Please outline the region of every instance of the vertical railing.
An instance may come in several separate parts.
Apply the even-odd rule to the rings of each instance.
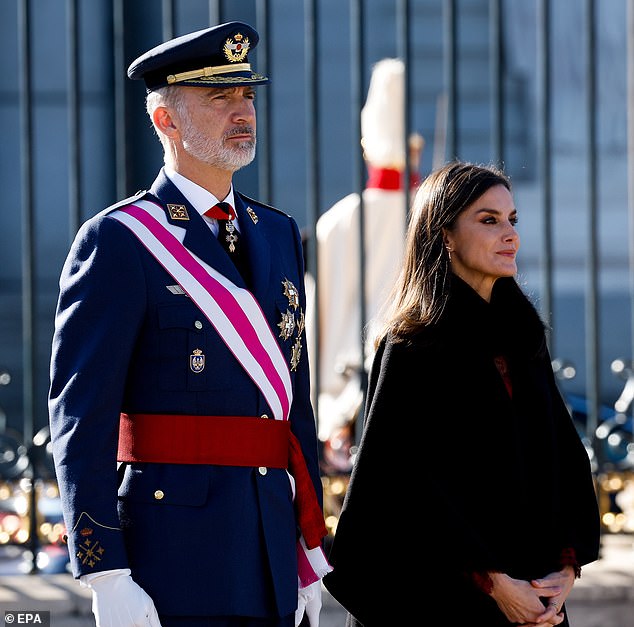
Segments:
[[[411,101],[412,97],[411,80],[411,39],[410,32],[411,16],[409,0],[398,0],[396,13],[397,19],[397,31],[396,35],[398,56],[404,61],[404,105],[403,118],[404,122],[403,129],[404,136],[403,141],[405,148],[404,191],[405,211],[404,215],[409,216],[411,187],[410,186],[411,156],[409,148],[409,137],[411,130]]]
[[[68,110],[68,138],[69,160],[68,184],[69,196],[69,240],[72,241],[80,225],[81,219],[81,180],[82,176],[81,159],[80,98],[79,48],[78,5],[77,0],[67,0],[67,40],[68,44],[67,75]]]
[[[505,168],[505,131],[504,82],[505,70],[503,36],[503,7],[502,0],[489,0],[489,14],[490,68],[491,112],[490,116],[491,132],[491,145],[492,161],[500,167]]]
[[[443,0],[444,16],[444,77],[444,86],[446,106],[446,117],[445,160],[450,161],[458,157],[458,109],[457,105],[458,85],[458,53],[456,0]]]
[[[35,293],[35,239],[33,161],[33,125],[31,31],[31,0],[24,0],[18,4],[18,19],[20,95],[21,190],[22,194],[22,291],[23,425],[23,441],[27,448],[31,447],[35,433],[34,401],[35,397],[35,368],[36,338],[35,315],[36,310]],[[39,546],[39,540],[37,528],[37,510],[35,469],[31,466],[29,501],[29,547],[32,556],[30,572],[34,573],[38,570],[36,558]]]
[[[360,113],[364,103],[365,91],[364,79],[366,67],[364,50],[365,46],[364,27],[364,7],[363,0],[351,0],[350,5],[351,105],[350,109],[352,134],[351,138],[353,149],[353,189],[357,190],[359,201],[358,221],[357,225],[359,236],[358,262],[359,274],[359,327],[362,331],[358,337],[360,353],[359,375],[360,379],[360,388],[364,401],[367,389],[368,380],[364,362],[365,350],[365,340],[363,332],[367,318],[366,279],[365,264],[366,255],[365,234],[365,211],[363,190],[365,186],[365,164],[361,149],[361,141],[362,137]],[[362,406],[359,412],[360,419],[356,421],[355,440],[356,445],[360,442],[362,431],[362,418],[364,410]]]
[[[272,152],[271,137],[271,107],[272,93],[271,88],[259,89],[257,101],[258,173],[259,197],[269,204],[275,204],[272,195],[272,180],[271,157]],[[270,75],[271,44],[270,13],[267,0],[256,0],[256,25],[261,37],[257,50],[258,71],[266,76]]]
[[[317,61],[319,55],[318,40],[318,21],[317,0],[304,0],[304,45],[306,85],[305,83],[306,131],[306,211],[308,224],[312,226],[308,244],[308,266],[312,268],[315,284],[315,320],[318,321],[319,301],[317,285],[319,280],[316,232],[316,223],[319,216],[319,166],[320,158],[319,129],[320,121],[318,104],[319,98],[319,69]],[[319,399],[317,394],[314,398],[317,424],[319,429]],[[317,376],[316,381],[319,381],[319,360],[318,357],[313,367]],[[319,348],[319,321],[315,334],[315,346]],[[317,391],[320,383],[316,383]]]
[[[630,356],[634,361],[634,0],[627,0],[627,22],[626,27],[627,49],[626,69],[627,73],[627,104],[626,108],[627,118],[627,203],[629,224],[628,239],[629,247],[630,327]],[[629,411],[634,412],[634,403]]]
[[[116,198],[123,198],[127,195],[128,185],[128,169],[126,143],[127,133],[126,99],[125,74],[120,69],[126,67],[125,44],[125,0],[113,0],[113,59],[114,69],[113,88],[114,118],[113,123],[115,138],[115,162]]]
[[[597,60],[596,43],[596,0],[586,0],[585,8],[586,44],[586,71],[587,83],[586,87],[587,109],[587,169],[588,225],[586,320],[586,390],[588,413],[586,428],[589,435],[594,436],[599,420],[599,403],[600,393],[599,370],[600,343],[599,336],[598,279],[599,257],[598,228],[598,178],[597,139],[598,131],[596,81],[596,64]]]
[[[551,117],[551,29],[550,0],[541,0],[538,7],[537,33],[538,37],[538,136],[538,167],[541,196],[542,216],[543,214],[541,235],[542,243],[542,287],[541,312],[549,345],[553,340],[551,330],[554,325],[553,298],[553,233],[554,223],[552,207]]]
[[[162,31],[163,41],[167,41],[171,39],[176,35],[175,12],[175,0],[162,0]]]

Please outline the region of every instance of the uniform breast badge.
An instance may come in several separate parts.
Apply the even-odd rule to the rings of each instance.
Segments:
[[[189,218],[186,207],[184,205],[174,204],[167,204],[167,208],[169,215],[172,220],[184,220],[188,222]]]
[[[192,353],[189,358],[190,369],[195,373],[200,373],[204,370],[205,366],[205,357],[201,349],[194,349]]]

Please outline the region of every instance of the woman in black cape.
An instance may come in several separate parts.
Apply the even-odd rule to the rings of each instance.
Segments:
[[[348,625],[432,624],[441,625],[531,626],[570,625],[564,604],[583,565],[597,559],[600,539],[598,506],[588,456],[556,385],[542,321],[516,281],[517,217],[508,176],[495,168],[454,161],[430,174],[422,184],[414,198],[402,270],[390,297],[370,376],[362,438],[330,554],[333,571],[324,580],[327,589],[349,612]]]

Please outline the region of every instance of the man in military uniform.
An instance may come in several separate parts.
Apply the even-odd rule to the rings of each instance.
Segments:
[[[258,33],[246,23],[230,22],[179,37],[155,47],[131,63],[127,76],[146,82],[147,110],[164,150],[164,165],[151,188],[102,211],[81,226],[61,273],[51,365],[50,416],[53,450],[63,507],[73,574],[93,592],[93,610],[98,626],[227,627],[291,627],[307,616],[312,627],[318,624],[321,579],[330,569],[320,545],[325,532],[315,424],[309,396],[309,366],[306,352],[304,270],[300,233],[293,217],[241,194],[232,185],[232,174],[254,160],[256,138],[255,87],[269,81],[252,69],[247,56],[257,45]]]

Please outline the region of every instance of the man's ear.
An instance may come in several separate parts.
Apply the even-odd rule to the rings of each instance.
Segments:
[[[170,112],[166,107],[159,106],[154,111],[152,115],[152,120],[154,125],[158,131],[171,138],[173,138],[178,131]]]

